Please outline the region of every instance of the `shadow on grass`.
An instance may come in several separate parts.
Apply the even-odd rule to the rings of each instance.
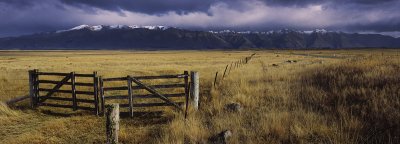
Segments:
[[[323,115],[329,116],[333,123],[337,123],[341,121],[351,121],[354,123],[346,123],[341,125],[343,132],[353,136],[357,136],[356,141],[364,143],[377,143],[381,142],[392,143],[396,143],[400,142],[400,124],[399,100],[400,78],[398,65],[394,63],[388,63],[381,59],[367,59],[367,60],[343,63],[339,64],[310,70],[303,73],[300,79],[300,85],[294,88],[298,89],[298,99],[302,106]]]
[[[173,118],[174,117],[165,115],[163,111],[154,111],[150,112],[134,112],[132,117],[131,118],[128,112],[121,112],[120,114],[120,118],[124,121],[134,121],[135,124],[145,125],[164,124],[165,124],[171,121]]]

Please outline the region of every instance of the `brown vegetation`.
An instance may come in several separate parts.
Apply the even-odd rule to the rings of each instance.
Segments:
[[[168,108],[161,116],[146,115],[133,118],[123,118],[120,125],[121,131],[119,139],[122,143],[210,143],[209,138],[225,130],[232,130],[232,136],[227,143],[399,143],[399,134],[400,100],[400,77],[399,73],[400,59],[394,50],[363,50],[343,51],[279,51],[279,58],[275,51],[259,51],[249,64],[233,70],[213,88],[213,80],[216,71],[224,71],[225,65],[254,52],[218,52],[200,52],[194,51],[149,53],[141,52],[57,52],[44,54],[17,52],[10,54],[0,60],[0,71],[4,73],[0,77],[1,101],[26,93],[22,92],[2,91],[4,90],[25,88],[25,81],[11,81],[20,77],[27,77],[26,70],[31,66],[42,70],[57,71],[70,71],[74,69],[85,72],[96,70],[103,75],[116,76],[130,74],[150,75],[154,74],[179,73],[185,70],[196,70],[200,72],[201,84],[201,99],[200,110],[195,112],[190,108],[189,117],[185,120],[183,114]],[[0,143],[105,143],[105,118],[97,117],[91,113],[67,111],[63,116],[59,110],[53,110],[42,107],[37,110],[27,110],[28,102],[22,102],[15,108],[11,109],[4,105],[0,105]],[[243,109],[239,112],[227,111],[224,106],[231,103],[239,103]],[[37,61],[51,60],[53,63],[44,64]],[[286,60],[296,60],[296,63],[287,63]],[[17,58],[10,61],[6,58]],[[272,64],[280,64],[274,68]]]
[[[396,143],[400,142],[399,132],[400,134],[400,73],[400,66],[396,59],[367,57],[356,61],[343,62],[337,65],[332,65],[309,70],[302,74],[299,85],[295,88],[299,90],[298,100],[303,108],[317,113],[329,119],[328,123],[338,125],[340,135],[336,135],[337,139],[344,138],[342,142],[348,141],[353,143]]]

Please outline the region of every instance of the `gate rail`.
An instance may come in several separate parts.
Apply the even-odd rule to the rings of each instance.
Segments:
[[[134,108],[143,107],[153,107],[172,106],[180,111],[185,111],[186,117],[189,104],[189,98],[192,98],[194,102],[194,108],[197,109],[198,103],[198,81],[197,72],[194,72],[190,75],[187,70],[182,74],[170,75],[148,76],[132,76],[108,78],[103,78],[97,75],[96,70],[91,74],[84,74],[72,72],[67,73],[49,72],[40,72],[36,69],[34,70],[29,70],[29,96],[31,100],[31,107],[36,108],[42,106],[64,108],[69,108],[74,111],[79,110],[85,110],[94,111],[97,116],[101,113],[104,114],[107,101],[114,100],[120,100],[121,104],[120,103],[121,108],[128,108],[131,117],[133,114]],[[105,87],[105,83],[111,83],[114,82],[125,83],[121,84]],[[149,102],[143,99],[155,100],[161,100],[164,102]],[[158,84],[156,80],[162,80],[168,84]],[[126,94],[116,94],[114,91],[124,92]],[[140,103],[136,102],[139,98],[144,100]],[[148,84],[147,81],[152,81],[154,84]],[[196,74],[196,77],[192,77],[194,73]],[[175,79],[173,84],[171,79]],[[185,110],[183,108],[183,104],[185,104]],[[110,92],[112,94],[104,93],[106,92]],[[137,95],[133,93],[137,91]],[[148,92],[144,94],[143,92]]]
[[[189,75],[186,70],[183,74],[173,75],[148,76],[132,76],[109,78],[100,78],[100,96],[102,100],[102,112],[104,112],[105,106],[107,100],[118,99],[124,99],[129,101],[124,104],[120,104],[120,108],[129,108],[129,113],[132,118],[133,112],[134,107],[150,107],[169,106],[173,106],[182,112],[181,104],[188,103],[189,95]],[[183,83],[173,84],[151,85],[146,84],[140,80],[158,80],[160,79],[183,79]],[[160,99],[164,101],[164,103],[153,103],[155,102],[147,103],[134,103],[133,99]],[[161,93],[158,89],[183,89],[184,93]],[[122,82],[126,81],[126,84],[122,86],[105,87],[103,83],[110,82],[118,82],[118,81]],[[126,91],[126,95],[106,95],[105,92],[108,91]],[[133,92],[135,90],[144,90],[151,93],[149,94],[142,94],[134,95]],[[184,97],[186,102],[179,102],[171,100],[170,98],[183,98]],[[131,85],[135,83],[137,85]]]
[[[74,72],[66,73],[44,72],[39,72],[37,69],[29,71],[29,85],[31,102],[31,106],[34,108],[40,106],[44,106],[64,108],[71,108],[75,111],[80,109],[84,110],[88,110],[95,111],[96,115],[100,114],[99,113],[98,100],[98,85],[99,77],[97,76],[97,72],[93,72],[93,74],[78,74]],[[61,101],[66,102],[71,102],[70,105],[66,104],[52,103],[46,103],[47,100]],[[76,82],[77,77],[86,78],[93,78],[88,82]],[[57,93],[71,94],[71,97],[58,97],[54,95]],[[92,91],[82,90],[77,90],[76,86],[85,87],[93,90]],[[79,103],[86,103],[93,104],[95,108],[86,106],[80,106]],[[54,80],[55,78],[50,79],[46,76],[64,77],[60,80]],[[42,88],[39,86],[44,85],[52,85],[52,88]],[[61,89],[64,86],[69,86],[70,88],[69,90]],[[82,96],[82,98],[77,98],[77,95],[85,95],[86,97]],[[93,96],[93,98],[89,100],[87,96]]]

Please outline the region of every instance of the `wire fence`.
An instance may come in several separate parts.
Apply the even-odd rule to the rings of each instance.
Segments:
[[[223,81],[225,77],[229,76],[230,72],[234,70],[242,67],[248,63],[256,54],[257,53],[254,53],[249,56],[245,57],[226,65],[223,72],[216,71],[214,79],[214,83],[213,84],[214,88],[222,81]],[[223,76],[218,76],[221,75]]]

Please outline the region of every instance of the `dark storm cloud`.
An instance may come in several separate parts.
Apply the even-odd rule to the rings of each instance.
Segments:
[[[242,8],[240,3],[245,2],[251,2],[255,0],[119,0],[115,1],[107,0],[60,0],[63,2],[70,5],[78,6],[91,6],[107,10],[116,11],[126,10],[130,11],[137,12],[152,14],[161,14],[170,11],[174,11],[178,13],[192,12],[197,11],[207,12],[210,6],[217,3],[225,3],[229,6],[238,9]],[[386,3],[393,2],[399,0],[260,0],[265,4],[273,6],[289,6],[302,7],[310,5],[321,4],[329,3],[329,6],[335,7],[352,4],[359,5],[370,6],[374,6]]]
[[[126,10],[134,12],[138,12],[152,14],[161,14],[170,11],[175,11],[179,13],[182,13],[196,11],[206,11],[216,0],[119,0],[115,1],[105,0],[60,0],[66,4],[73,5],[78,7],[87,6],[91,6],[107,10],[116,11]]]
[[[48,0],[34,0],[36,1],[28,0],[0,0],[0,37],[8,36],[12,36],[24,34],[29,34],[33,33],[51,31],[63,27],[68,26],[75,25],[79,17],[75,17],[74,15],[67,12],[62,4],[56,1]]]
[[[195,28],[210,29],[215,28],[245,30],[266,30],[286,28],[291,28],[303,30],[308,30],[318,28],[324,28],[332,30],[355,31],[374,31],[379,32],[396,31],[400,31],[400,0],[0,0],[0,37],[5,36],[25,34],[35,32],[50,31],[69,28],[76,25],[84,24],[95,25],[99,24],[154,25],[166,25],[187,28]]]
[[[34,3],[34,1],[26,0],[1,0],[0,3],[7,4],[11,6],[13,6],[17,8],[21,8],[33,5]]]

